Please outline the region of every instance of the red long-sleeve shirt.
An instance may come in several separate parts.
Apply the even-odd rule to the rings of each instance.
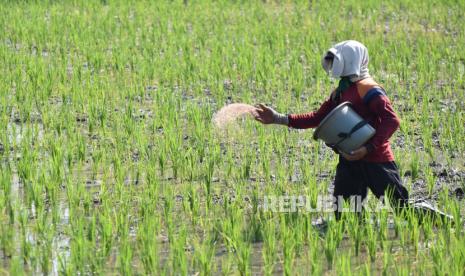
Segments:
[[[351,102],[353,109],[373,127],[376,131],[375,135],[366,143],[369,152],[362,160],[373,162],[386,162],[394,160],[394,156],[390,146],[389,139],[398,128],[400,123],[399,118],[393,110],[390,102],[383,89],[378,86],[375,82],[369,79],[360,81],[353,84],[345,91],[341,93],[340,103],[347,101]],[[289,114],[289,127],[301,129],[317,127],[329,112],[338,105],[330,97],[323,103],[317,111],[300,114]]]

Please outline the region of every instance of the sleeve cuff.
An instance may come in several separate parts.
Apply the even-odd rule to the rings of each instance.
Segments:
[[[279,124],[288,126],[289,122],[288,114],[286,114],[278,113],[277,115],[276,113],[275,120],[274,118],[276,124]]]

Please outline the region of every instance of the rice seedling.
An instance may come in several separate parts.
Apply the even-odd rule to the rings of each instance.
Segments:
[[[296,241],[294,238],[294,231],[291,230],[293,229],[289,229],[289,225],[287,225],[281,219],[281,225],[280,230],[282,236],[283,260],[284,274],[287,275],[291,275],[293,270],[294,260],[296,256],[295,250],[296,246]]]
[[[194,259],[196,264],[194,266],[198,268],[200,272],[204,275],[211,275],[215,271],[215,265],[214,267],[215,261],[214,257],[215,249],[215,240],[213,236],[207,236],[203,242],[194,247],[195,252],[194,253]]]
[[[369,222],[364,229],[365,230],[366,244],[367,250],[369,254],[370,261],[373,262],[376,260],[376,256],[378,251],[378,237],[376,234],[376,228],[373,222]]]
[[[328,268],[332,268],[338,246],[342,239],[342,235],[343,225],[340,223],[333,222],[328,225],[328,230],[329,230],[326,237],[325,238],[324,250],[326,258]]]
[[[262,252],[263,256],[264,268],[264,272],[266,275],[270,275],[273,273],[277,258],[277,254],[278,252],[276,234],[277,229],[276,228],[276,223],[274,219],[270,216],[265,223],[264,227],[262,228],[264,240],[264,247]]]

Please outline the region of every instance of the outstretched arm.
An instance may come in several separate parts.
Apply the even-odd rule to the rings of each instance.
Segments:
[[[293,128],[300,129],[312,128],[317,127],[327,114],[335,107],[333,102],[330,97],[323,103],[317,111],[313,112],[304,113],[298,114],[283,114],[278,112],[273,109],[262,104],[258,104],[256,108],[252,113],[256,120],[264,124],[279,124],[286,125]]]
[[[331,99],[332,98],[328,98],[320,107],[317,111],[299,114],[291,114],[287,117],[289,117],[289,122],[288,126],[293,128],[300,129],[312,128],[317,127],[320,123],[326,116],[335,106],[335,105]]]

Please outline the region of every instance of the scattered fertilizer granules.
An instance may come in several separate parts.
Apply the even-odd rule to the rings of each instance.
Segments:
[[[215,114],[214,115],[212,120],[215,125],[220,128],[221,128],[236,120],[238,118],[246,116],[247,114],[251,114],[255,109],[255,107],[251,105],[239,103],[235,103],[223,107]]]

